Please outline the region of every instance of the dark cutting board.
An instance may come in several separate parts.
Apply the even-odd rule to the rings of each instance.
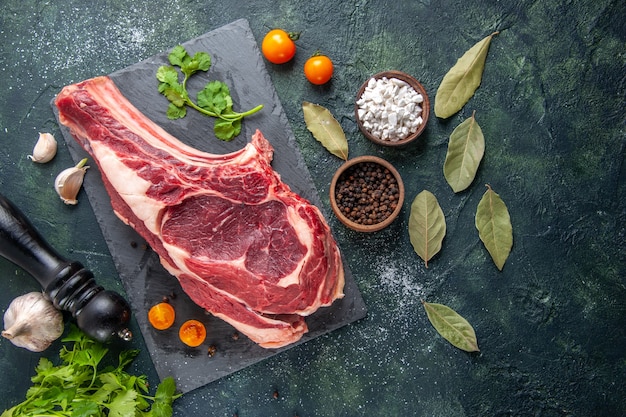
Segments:
[[[121,222],[113,213],[97,167],[92,165],[85,178],[84,187],[103,233],[159,377],[173,376],[182,392],[190,391],[308,340],[312,339],[364,317],[366,308],[348,266],[344,264],[346,275],[345,297],[329,307],[321,309],[306,319],[310,331],[298,343],[279,349],[263,349],[226,323],[207,314],[184,294],[176,279],[167,273],[159,262],[158,257],[132,229]],[[244,120],[241,134],[231,142],[223,142],[214,137],[212,131],[213,120],[190,110],[184,119],[173,121],[166,119],[167,101],[157,92],[156,69],[166,63],[169,50],[110,75],[123,94],[143,113],[182,141],[200,150],[218,154],[228,153],[244,147],[256,129],[260,129],[275,149],[273,167],[292,189],[320,207],[320,201],[261,56],[247,21],[242,19],[198,37],[183,44],[190,54],[201,51],[208,52],[212,57],[212,66],[208,73],[194,75],[189,85],[190,91],[197,91],[210,79],[222,80],[228,84],[235,104],[233,109],[243,111],[264,103],[264,108],[259,113]],[[175,326],[165,331],[157,331],[147,322],[147,310],[160,301],[167,296],[175,308],[177,315]],[[184,347],[177,334],[180,323],[193,318],[200,320],[207,325],[208,335],[204,344],[196,348]],[[59,125],[74,160],[78,161],[88,155],[75,141],[64,126]],[[216,347],[213,356],[208,354],[209,347]]]

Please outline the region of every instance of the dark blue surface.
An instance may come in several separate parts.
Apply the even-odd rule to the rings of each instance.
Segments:
[[[41,167],[26,159],[40,130],[60,134],[49,103],[61,86],[124,68],[240,18],[248,19],[257,44],[272,26],[302,31],[295,62],[282,66],[266,66],[327,214],[329,182],[341,161],[326,152],[304,127],[301,101],[315,102],[330,109],[345,129],[352,157],[372,153],[391,161],[402,174],[407,194],[404,210],[391,228],[366,236],[347,230],[333,217],[329,219],[368,308],[368,318],[301,345],[184,395],[175,403],[176,416],[396,416],[617,416],[626,414],[626,269],[626,185],[625,146],[626,5],[619,1],[383,1],[252,1],[239,4],[223,1],[81,1],[51,2],[3,0],[0,21],[0,70],[4,87],[0,89],[0,182],[1,191],[21,207],[56,249],[85,263],[112,289],[124,291],[86,195],[80,194],[78,207],[63,206],[51,186],[57,173],[73,163],[63,143],[54,161]],[[432,118],[420,142],[402,150],[380,148],[366,141],[358,131],[352,114],[355,91],[373,73],[390,69],[404,70],[421,81],[433,101],[439,81],[465,50],[496,29],[501,31],[492,41],[481,86],[461,112],[445,121]],[[486,140],[485,156],[472,187],[456,196],[445,182],[442,169],[451,130],[475,111]],[[502,272],[496,269],[474,230],[474,213],[487,182],[504,199],[512,216],[514,249]],[[424,188],[436,195],[449,225],[442,251],[425,267],[410,245],[407,229],[410,203]],[[462,314],[476,328],[481,354],[466,354],[449,345],[429,324],[419,299],[446,304]],[[38,357],[0,340],[0,409],[22,400]],[[332,82],[324,87],[311,86],[301,73],[305,59],[318,49],[330,55],[337,66]],[[36,288],[35,281],[9,263],[0,259],[0,272],[7,285],[0,295],[2,309],[15,297]],[[132,343],[143,351],[132,368],[156,381],[156,374],[140,336]],[[43,355],[56,356],[58,345]]]

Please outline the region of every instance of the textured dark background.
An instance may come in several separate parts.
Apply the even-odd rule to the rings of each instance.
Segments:
[[[58,156],[48,165],[35,165],[28,159],[39,130],[61,135],[48,103],[63,85],[115,71],[240,18],[247,18],[258,43],[271,27],[303,31],[294,63],[267,67],[329,218],[368,307],[368,318],[278,355],[183,396],[175,403],[176,416],[452,416],[618,416],[626,414],[626,270],[625,107],[626,73],[626,6],[623,1],[598,0],[546,1],[262,1],[63,1],[0,0],[0,191],[22,208],[55,248],[89,266],[105,286],[124,292],[84,192],[77,207],[64,207],[52,189],[55,175],[73,162],[61,139]],[[461,112],[445,121],[432,118],[420,142],[404,150],[382,149],[367,142],[357,131],[352,111],[355,92],[368,75],[387,69],[404,70],[419,79],[433,98],[442,76],[464,51],[495,29],[502,32],[493,39],[481,87]],[[340,162],[312,139],[303,122],[301,102],[305,100],[327,106],[341,122],[349,140],[351,157],[376,153],[399,168],[408,192],[402,217],[388,229],[368,236],[346,230],[330,213],[327,196],[330,179]],[[473,186],[455,196],[441,173],[450,132],[474,111],[486,137],[486,153]],[[514,231],[514,248],[503,272],[498,272],[476,234],[473,214],[487,182],[508,204]],[[410,201],[425,188],[436,195],[447,217],[448,232],[441,252],[425,267],[410,246],[407,228]],[[438,336],[426,318],[419,299],[447,304],[466,317],[477,331],[481,354],[465,354]],[[0,340],[0,409],[22,400],[40,354],[27,353]],[[321,88],[308,84],[301,72],[304,61],[318,49],[332,56],[337,68],[332,83]],[[2,311],[13,297],[37,289],[36,282],[5,260],[0,260]],[[140,337],[131,344],[143,351],[131,370],[149,375],[154,385],[159,381]],[[56,356],[58,343],[42,355]]]

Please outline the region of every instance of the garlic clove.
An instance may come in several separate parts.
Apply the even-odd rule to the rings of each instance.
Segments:
[[[1,333],[2,336],[8,339],[16,346],[24,348],[34,352],[40,352],[44,350],[57,339],[62,335],[64,329],[63,316],[61,312],[55,308],[53,304],[41,292],[31,292],[18,297],[13,300],[5,312],[4,317],[4,325],[5,329]]]
[[[48,162],[53,159],[56,154],[57,150],[57,142],[53,135],[49,133],[39,133],[39,139],[34,147],[32,155],[28,155],[28,158],[37,163],[44,163]]]
[[[72,205],[76,205],[78,202],[76,198],[81,188],[86,171],[90,167],[85,165],[87,161],[87,158],[83,158],[75,167],[68,168],[59,173],[55,180],[55,190],[65,204]]]

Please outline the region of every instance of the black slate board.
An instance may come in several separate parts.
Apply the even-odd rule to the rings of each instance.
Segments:
[[[158,257],[132,229],[121,222],[112,212],[110,201],[96,167],[92,167],[85,178],[84,187],[103,233],[159,377],[173,376],[180,391],[187,392],[304,342],[329,332],[364,317],[366,313],[365,305],[349,269],[344,262],[346,277],[345,297],[329,307],[321,309],[306,319],[309,331],[298,343],[279,349],[265,349],[258,346],[226,323],[207,314],[184,294],[177,280],[166,272],[159,262]],[[217,154],[228,153],[244,147],[256,129],[260,129],[275,149],[273,167],[292,189],[319,207],[320,201],[261,56],[247,20],[241,19],[189,41],[183,44],[190,54],[200,51],[210,52],[213,64],[208,74],[196,74],[189,84],[190,90],[197,91],[210,79],[222,80],[228,84],[235,104],[234,109],[243,111],[264,103],[264,110],[244,120],[241,134],[231,142],[224,142],[213,137],[211,120],[191,110],[183,120],[169,121],[165,115],[167,101],[157,92],[156,69],[167,62],[167,51],[109,75],[126,97],[142,112],[177,138],[198,149]],[[147,310],[154,304],[161,301],[166,295],[176,308],[177,318],[174,327],[164,331],[157,331],[147,322]],[[208,337],[204,344],[197,348],[186,348],[177,336],[178,325],[191,318],[199,319],[207,325]],[[75,162],[89,155],[78,145],[64,126],[59,125]],[[210,345],[216,348],[215,355],[209,356],[207,352]],[[58,118],[58,113],[53,103],[53,109]]]

